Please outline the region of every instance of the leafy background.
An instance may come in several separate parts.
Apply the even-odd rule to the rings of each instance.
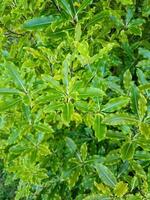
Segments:
[[[59,0],[34,0],[30,1],[24,0],[1,0],[0,15],[0,109],[0,199],[57,200],[65,199],[88,200],[99,200],[124,199],[133,200],[150,199],[150,81],[150,43],[149,39],[150,29],[150,0],[106,0],[100,1],[92,0]]]

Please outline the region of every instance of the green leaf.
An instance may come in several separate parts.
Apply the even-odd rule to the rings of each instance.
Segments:
[[[136,153],[134,155],[134,159],[141,160],[150,161],[150,153],[145,151],[136,151]]]
[[[138,114],[138,103],[139,93],[138,89],[134,83],[131,88],[131,106],[134,113]]]
[[[127,97],[116,97],[118,98],[114,98],[110,99],[110,100],[107,104],[102,107],[102,111],[105,112],[113,112],[119,110],[123,107],[127,106],[127,105],[129,102],[129,98]]]
[[[128,142],[128,143],[123,144],[123,146],[121,148],[121,156],[123,160],[128,160],[132,159],[134,155],[135,147],[133,143]]]
[[[62,109],[63,111],[62,115],[64,122],[68,124],[71,120],[73,112],[74,112],[74,107],[72,103],[71,102],[64,104],[64,105]]]
[[[142,179],[146,180],[146,174],[142,166],[143,165],[140,165],[137,161],[133,160],[131,160],[130,163],[132,168],[135,172],[137,176],[142,178]]]
[[[150,59],[150,51],[147,49],[143,48],[139,48],[139,54],[143,56],[145,58]]]
[[[115,187],[114,192],[117,197],[123,197],[128,191],[128,187],[127,183],[125,183],[122,181],[120,181],[120,183],[119,181]]]
[[[21,91],[11,88],[0,88],[0,94],[19,94],[20,92]]]
[[[68,2],[67,0],[60,0],[59,2],[63,9],[64,9],[65,13],[72,17],[73,19],[73,12],[71,8],[71,6]]]
[[[35,29],[42,28],[51,24],[55,22],[56,22],[60,21],[61,17],[56,15],[56,16],[51,15],[49,16],[45,16],[34,18],[25,22],[23,25],[23,28],[28,29]]]
[[[105,95],[105,94],[102,90],[98,88],[91,87],[89,88],[80,88],[78,91],[79,95],[81,98],[96,97],[100,97]]]
[[[102,124],[102,120],[100,115],[98,113],[95,117],[94,121],[93,128],[95,132],[95,135],[99,142],[100,141],[102,140],[105,139],[107,129],[106,125]]]
[[[109,15],[109,12],[106,10],[104,10],[99,13],[93,16],[90,20],[85,27],[85,28],[91,25],[96,24],[96,23],[101,21],[106,20]]]
[[[139,95],[138,104],[138,115],[140,119],[140,121],[142,121],[146,113],[147,109],[147,101],[144,95],[142,94]]]
[[[81,155],[83,160],[86,160],[87,156],[87,147],[86,143],[83,143],[80,149]]]
[[[126,70],[125,74],[124,72],[123,78],[124,88],[127,90],[131,87],[132,83],[132,76],[129,70],[130,69]]]
[[[82,32],[81,30],[81,26],[80,23],[77,23],[76,27],[75,28],[75,39],[76,41],[80,41]]]
[[[76,149],[77,149],[77,145],[75,143],[71,138],[67,137],[66,137],[65,141],[66,139],[66,144],[71,153],[75,153]]]
[[[125,124],[128,125],[126,124],[130,125],[134,125],[138,123],[138,119],[134,118],[136,117],[131,115],[125,114],[110,114],[112,115],[107,115],[102,122],[105,124],[110,125],[123,125]]]
[[[83,0],[82,3],[77,11],[77,14],[81,12],[91,3],[92,3],[93,0]]]
[[[6,110],[10,109],[16,105],[21,101],[20,97],[19,99],[13,99],[13,100],[1,103],[0,104],[0,112],[6,111]]]
[[[111,187],[112,188],[114,188],[117,183],[117,181],[113,173],[105,166],[101,164],[97,164],[95,167],[99,176],[103,183]]]
[[[79,169],[77,170],[72,171],[71,175],[68,180],[69,187],[70,189],[75,186],[75,185],[79,178],[80,174],[80,170]]]
[[[27,93],[27,91],[23,81],[21,77],[17,71],[16,66],[11,62],[7,62],[6,61],[5,66],[8,70],[10,75],[15,82],[17,86],[21,89],[26,93]]]
[[[139,129],[141,134],[145,136],[145,138],[149,139],[150,137],[150,125],[142,122],[140,123],[139,124]]]

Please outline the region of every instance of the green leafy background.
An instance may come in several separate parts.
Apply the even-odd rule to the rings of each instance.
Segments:
[[[0,200],[17,200],[21,199],[34,200],[117,200],[150,200],[150,42],[149,38],[150,32],[150,0],[59,0],[31,0],[1,0],[0,9],[0,141]]]

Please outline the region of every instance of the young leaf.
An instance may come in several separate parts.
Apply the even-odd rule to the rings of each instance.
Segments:
[[[99,176],[102,181],[102,182],[111,187],[114,188],[117,183],[116,177],[114,175],[107,167],[101,164],[97,164],[95,167]]]
[[[100,141],[104,139],[105,139],[106,133],[107,128],[106,125],[102,124],[101,120],[102,122],[102,120],[100,115],[98,114],[95,116],[93,128],[95,132],[95,135],[99,142]]]
[[[130,142],[123,144],[123,146],[121,148],[121,156],[123,160],[128,160],[132,159],[134,154],[135,148],[134,144],[132,143],[128,143]]]
[[[109,125],[122,125],[127,124],[125,125],[129,124],[127,125],[133,125],[138,123],[138,121],[135,117],[135,116],[130,115],[126,114],[110,114],[112,115],[108,115],[104,118],[103,123]]]
[[[46,16],[34,18],[25,22],[23,25],[23,28],[28,29],[35,29],[42,28],[51,24],[54,22],[60,21],[61,17],[60,16],[56,16],[50,15],[51,16]]]
[[[10,75],[15,82],[17,86],[21,89],[26,93],[27,93],[27,91],[25,87],[24,83],[22,79],[17,71],[16,67],[15,66],[12,62],[9,62],[5,63],[5,66],[8,70]]]
[[[114,190],[115,195],[118,197],[123,197],[128,191],[128,187],[127,183],[122,182],[124,181],[119,181],[121,182],[118,182]]]
[[[118,110],[121,109],[121,108],[126,106],[129,102],[129,98],[127,97],[116,97],[118,98],[114,98],[110,99],[110,100],[107,104],[103,106],[102,111],[105,112],[113,112]]]

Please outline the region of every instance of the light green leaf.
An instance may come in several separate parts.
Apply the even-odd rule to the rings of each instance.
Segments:
[[[115,195],[118,197],[123,197],[128,191],[128,187],[127,183],[122,182],[124,181],[119,181],[121,182],[118,182],[114,190]]]
[[[147,101],[144,95],[142,93],[139,95],[138,104],[138,115],[140,119],[140,121],[142,121],[146,113],[147,109]]]
[[[34,18],[25,22],[23,25],[23,28],[28,29],[33,29],[42,28],[51,24],[55,22],[60,21],[61,17],[59,16],[55,16],[51,15],[49,16],[45,16]]]
[[[21,91],[11,88],[0,88],[0,94],[19,94],[20,92]]]
[[[127,97],[116,97],[118,98],[114,98],[110,99],[110,100],[107,104],[103,106],[102,111],[105,112],[113,112],[119,110],[123,107],[127,106],[127,105],[129,102],[129,98]]]
[[[5,66],[8,70],[10,75],[15,82],[17,86],[21,89],[26,93],[27,93],[27,91],[25,87],[24,83],[21,77],[17,71],[16,66],[11,62],[7,62],[6,61]]]
[[[142,179],[146,180],[146,174],[142,166],[143,165],[140,165],[137,161],[133,160],[131,160],[130,163],[132,168],[135,172],[137,176],[142,178]]]
[[[100,115],[98,113],[95,117],[94,121],[93,128],[95,132],[95,135],[99,142],[100,141],[102,140],[105,139],[107,129],[106,125],[102,124],[102,120]]]
[[[145,138],[149,139],[150,137],[150,125],[142,122],[140,123],[139,124],[139,129],[141,134],[145,136]]]
[[[100,97],[105,95],[105,94],[101,89],[92,87],[88,87],[90,88],[81,88],[77,91],[79,92],[79,96],[82,98],[93,97]]]
[[[13,100],[1,103],[0,104],[0,112],[10,109],[16,105],[21,101],[20,97],[19,99],[13,99]]]
[[[91,3],[92,3],[93,0],[83,0],[82,3],[77,11],[77,14],[81,12]]]
[[[49,76],[43,76],[43,79],[50,84],[51,87],[62,95],[64,94],[64,91],[62,87],[59,83],[59,82],[54,79],[53,77]]]
[[[76,27],[75,28],[75,39],[76,41],[80,41],[82,32],[81,30],[81,26],[80,23],[77,23]]]
[[[71,175],[68,180],[69,187],[70,189],[75,186],[75,185],[79,178],[80,174],[80,170],[79,169],[77,170],[72,171]]]
[[[134,155],[135,147],[133,143],[128,143],[130,142],[123,144],[123,146],[121,148],[121,156],[123,160],[128,160],[132,159]]]
[[[124,89],[125,88],[127,90],[131,87],[132,83],[132,76],[129,70],[130,69],[126,70],[123,76]]]
[[[125,114],[110,114],[112,115],[107,115],[102,122],[105,124],[112,125],[125,125],[123,124],[129,125],[133,125],[138,123],[138,119],[134,118],[136,117],[131,115]]]
[[[105,166],[101,164],[97,164],[95,167],[99,176],[102,181],[102,182],[111,187],[114,188],[117,183],[117,181],[113,173]]]
[[[71,120],[73,112],[74,112],[74,107],[72,103],[71,102],[64,104],[64,105],[62,109],[63,111],[62,115],[64,122],[68,124]]]

